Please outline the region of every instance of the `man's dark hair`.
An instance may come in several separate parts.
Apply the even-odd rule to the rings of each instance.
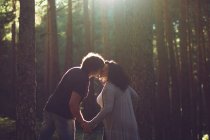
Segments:
[[[121,90],[125,91],[123,90],[126,90],[129,84],[129,79],[128,77],[121,66],[117,63],[113,61],[106,61],[105,64],[108,64],[108,81],[110,82],[121,89]]]
[[[83,57],[81,65],[81,68],[88,73],[92,72],[96,72],[98,70],[103,68],[104,64],[104,58],[100,55],[96,53],[91,52],[89,53],[84,57]]]

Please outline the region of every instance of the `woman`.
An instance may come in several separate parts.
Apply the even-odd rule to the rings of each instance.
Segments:
[[[100,79],[104,85],[102,92],[98,95],[97,100],[97,101],[101,108],[100,112],[89,122],[89,126],[92,128],[96,127],[102,120],[104,124],[105,139],[108,140],[139,140],[138,130],[132,102],[132,96],[136,96],[135,97],[134,99],[138,99],[138,95],[137,94],[129,85],[129,81],[126,75],[120,65],[113,61],[106,61]]]

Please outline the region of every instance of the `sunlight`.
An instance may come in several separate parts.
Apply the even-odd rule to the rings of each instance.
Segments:
[[[4,36],[3,41],[10,40],[11,42],[12,38],[12,33],[8,33]]]
[[[35,16],[35,26],[37,26],[41,24],[42,22],[41,16],[37,14]]]
[[[113,4],[114,0],[102,0],[102,3],[107,4]]]
[[[210,135],[207,134],[203,135],[202,140],[209,140],[209,136]]]
[[[37,26],[41,24],[42,22],[42,18],[44,15],[47,8],[47,1],[37,0],[36,0],[35,9],[35,26]]]

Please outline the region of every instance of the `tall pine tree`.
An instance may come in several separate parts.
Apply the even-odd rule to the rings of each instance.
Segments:
[[[35,55],[35,1],[33,0],[24,1],[26,0],[20,0],[20,7],[19,30],[19,41],[17,53],[17,81],[16,112],[16,122],[17,140],[34,140],[36,139],[35,130],[36,121],[35,114],[36,111],[35,108],[36,101],[35,103],[36,88]]]

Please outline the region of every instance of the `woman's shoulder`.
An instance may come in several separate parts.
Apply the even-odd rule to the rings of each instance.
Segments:
[[[127,90],[126,88],[127,91],[136,92],[131,86],[128,86]]]
[[[110,82],[106,82],[104,85],[103,89],[106,89],[104,90],[108,89],[113,88],[113,86]]]
[[[127,92],[128,92],[132,95],[137,97],[138,99],[138,93],[135,91],[137,90],[135,90],[130,86],[129,85],[126,91]]]
[[[106,82],[108,83],[105,83],[103,90],[106,91],[108,90],[110,92],[114,92],[115,91],[116,93],[117,87],[115,85],[110,82]]]
[[[112,89],[116,89],[118,87],[116,86],[112,83],[111,82],[107,82],[104,86],[104,87]]]

